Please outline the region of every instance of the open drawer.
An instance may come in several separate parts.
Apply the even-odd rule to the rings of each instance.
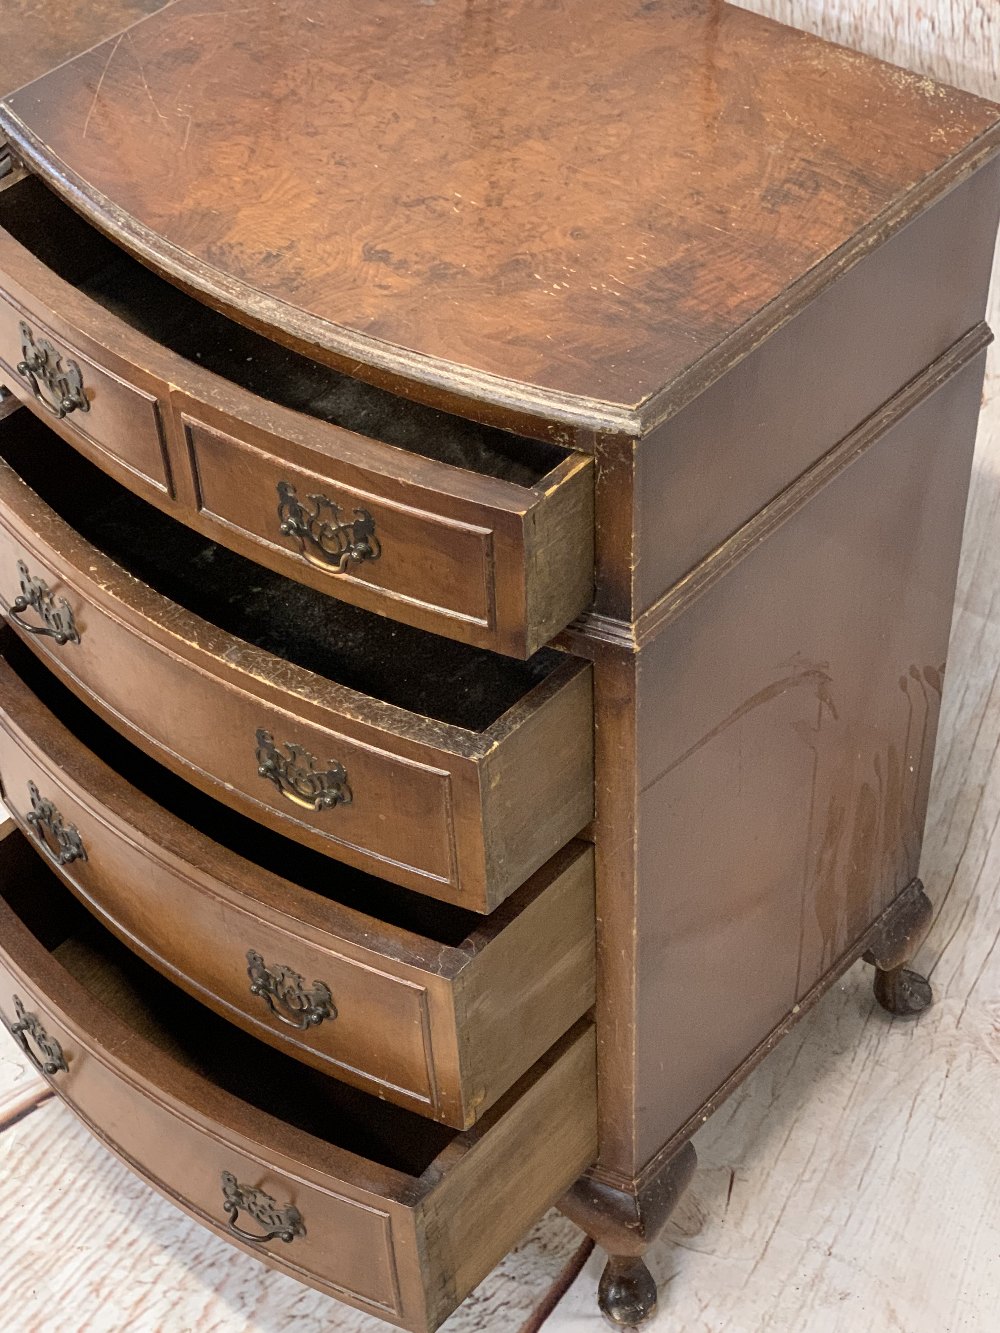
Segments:
[[[586,1167],[596,1154],[594,1029],[582,1022],[551,1050],[477,1128],[460,1134],[346,1086],[267,1047],[227,1024],[144,966],[94,922],[9,824],[0,845],[0,1011],[4,1024],[61,1097],[103,1141],[147,1181],[217,1233],[281,1270],[368,1312],[422,1333],[434,1329]]]
[[[513,435],[412,403],[308,360],[220,316],[157,277],[84,222],[30,176],[0,192],[0,378],[74,446],[138,493],[230,548],[312,587],[411,625],[515,656],[527,658],[588,605],[593,587],[593,459],[554,444]]]
[[[136,744],[219,800],[324,853],[388,879],[478,912],[490,912],[590,821],[593,801],[591,665],[546,648],[525,663],[432,636],[329,598],[247,562],[162,514],[94,468],[27,412],[0,421],[0,598],[25,641],[83,698]]]
[[[82,705],[5,628],[0,639],[0,778],[6,808],[68,886],[119,938],[172,981],[257,1037],[336,1077],[461,1129],[473,1123],[593,1004],[595,947],[593,849],[573,841],[491,916],[485,919],[332,862],[219,805],[142,754]]]

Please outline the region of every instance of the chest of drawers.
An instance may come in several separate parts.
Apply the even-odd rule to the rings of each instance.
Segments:
[[[97,1136],[192,1216],[271,1265],[403,1328],[434,1330],[546,1208],[556,1203],[607,1249],[600,1307],[623,1328],[649,1316],[657,1296],[643,1259],[696,1166],[690,1136],[801,1014],[860,956],[875,966],[875,996],[895,1016],[926,1008],[931,988],[906,966],[932,916],[917,873],[988,328],[982,322],[997,219],[1000,109],[711,0],[657,4],[353,6],[251,0],[233,13],[178,0],[139,21],[133,7],[101,7],[88,51],[73,25],[22,43],[0,112],[0,598],[0,783],[13,820],[0,844],[0,1011],[14,1039]]]

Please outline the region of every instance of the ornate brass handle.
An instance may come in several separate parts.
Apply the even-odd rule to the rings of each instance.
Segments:
[[[251,948],[246,954],[251,994],[262,998],[275,1016],[284,1024],[301,1031],[337,1016],[330,989],[325,983],[316,980],[309,989],[302,976],[286,965],[268,966],[260,954]]]
[[[27,633],[52,637],[58,645],[81,642],[70,604],[63,596],[57,601],[46,583],[42,580],[31,576],[24,561],[20,560],[16,563],[21,592],[11,604],[8,615]],[[43,622],[42,626],[32,626],[20,618],[29,608],[33,609]]]
[[[224,1210],[228,1216],[228,1228],[242,1239],[259,1245],[277,1238],[289,1244],[297,1237],[306,1235],[306,1229],[300,1212],[292,1205],[279,1206],[273,1197],[263,1191],[240,1184],[232,1173],[224,1170],[221,1174]],[[239,1227],[236,1222],[242,1209],[265,1230],[265,1234],[256,1235]]]
[[[50,800],[41,797],[39,790],[33,781],[29,781],[28,786],[32,809],[26,816],[26,821],[45,850],[58,866],[64,866],[76,860],[86,861],[88,857],[81,838],[75,826],[65,824],[62,816]],[[55,844],[54,850],[46,837],[46,831],[51,842]]]
[[[375,534],[375,520],[365,508],[355,508],[353,521],[344,521],[342,508],[324,495],[311,495],[306,498],[312,507],[311,513],[297,497],[295,486],[281,480],[277,485],[280,532],[299,541],[303,556],[311,564],[330,573],[347,573],[351,565],[378,559],[381,553],[380,543]]]
[[[61,1071],[68,1071],[68,1066],[60,1044],[56,1039],[48,1035],[36,1014],[26,1011],[22,1001],[16,993],[13,997],[16,1021],[8,1026],[9,1031],[36,1069],[45,1075],[52,1076]],[[29,1043],[29,1036],[41,1054],[40,1059]]]
[[[43,338],[36,338],[27,323],[21,321],[20,326],[22,359],[17,366],[17,372],[26,379],[35,399],[54,417],[61,419],[76,410],[87,412],[90,405],[85,392],[80,367],[75,361],[64,358],[49,341]],[[43,394],[40,379],[49,396]]]
[[[279,752],[270,733],[260,728],[256,732],[256,756],[259,775],[272,782],[286,799],[303,808],[318,811],[353,802],[353,797],[344,765],[330,760],[325,771],[317,769],[317,759],[300,745],[285,742],[286,756]]]

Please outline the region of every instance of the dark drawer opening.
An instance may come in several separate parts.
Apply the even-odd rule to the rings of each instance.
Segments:
[[[181,356],[262,397],[305,414],[429,458],[526,487],[535,486],[572,451],[473,422],[418,404],[309,360],[237,324],[191,298],[123,252],[55,196],[37,178],[29,177],[0,193],[0,226],[53,271],[126,323]]]
[[[38,661],[9,628],[0,628],[0,651],[7,664],[47,709],[88,749],[142,793],[198,832],[249,862],[320,897],[442,945],[456,947],[489,929],[480,914],[438,901],[342,863],[332,863],[330,858],[279,834],[221,804],[155,762],[96,715]],[[504,920],[533,898],[537,890],[527,885],[503,909]]]
[[[344,686],[424,716],[472,731],[484,731],[567,660],[561,654],[544,648],[525,662],[452,641],[381,617],[283,577],[216,544],[154,508],[89,463],[32,415],[22,410],[0,423],[0,456],[53,509],[82,536],[127,571],[179,605],[241,639]]]
[[[419,1177],[458,1132],[341,1083],[252,1038],[205,1008],[144,964],[95,921],[17,833],[5,842],[3,896],[32,934],[85,989],[123,1021],[170,1056],[235,1097],[318,1138],[396,1170]],[[19,847],[8,846],[16,837]]]

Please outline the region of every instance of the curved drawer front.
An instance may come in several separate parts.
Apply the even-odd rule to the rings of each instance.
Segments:
[[[259,868],[198,830],[214,817],[210,803],[191,791],[187,822],[168,811],[95,756],[35,696],[9,666],[0,659],[0,776],[5,804],[27,836],[69,887],[109,928],[159,971],[245,1030],[336,1077],[462,1129],[475,1121],[590,1007],[594,998],[593,852],[588,844],[572,843],[505,905],[459,944],[444,944],[355,911]],[[371,907],[378,912],[380,881],[371,881]]]
[[[9,609],[28,586],[45,588],[13,621],[26,640],[77,693],[140,746],[221,801],[319,850],[409,887],[478,911],[489,912],[589,821],[592,807],[592,708],[589,664],[570,659],[482,733],[439,724],[324,680],[220,631],[137,581],[79,537],[4,465],[0,467],[0,599]],[[61,615],[73,623],[73,641],[61,643],[49,631]]]
[[[440,464],[312,421],[280,434],[253,420],[232,400],[226,413],[175,393],[172,400],[185,441],[194,490],[193,526],[234,549],[296,580],[406,623],[518,657],[529,657],[591,602],[593,574],[593,460],[578,454],[563,461],[536,487],[525,487]]]
[[[82,984],[71,941],[50,953],[6,901],[0,907],[0,1015],[31,1060],[46,1065],[54,1089],[98,1136],[147,1181],[214,1231],[273,1266],[377,1316],[422,1332],[433,1330],[587,1165],[596,1153],[593,1029],[581,1026],[531,1072],[483,1128],[451,1139],[422,1176],[384,1165],[295,1127],[232,1095],[135,1031],[122,1015],[130,1011],[120,995],[104,1004],[96,995],[107,983],[99,972]],[[30,851],[12,846],[10,835],[0,846],[0,861],[5,877],[31,881]],[[46,892],[45,883],[32,881],[15,891]]]
[[[96,463],[155,504],[242,554],[326,593],[420,628],[515,656],[528,657],[588,606],[593,592],[593,458],[529,440],[509,446],[502,431],[484,453],[481,432],[425,408],[419,424],[401,430],[398,423],[420,410],[384,394],[376,411],[363,410],[356,430],[333,424],[303,410],[337,377],[258,338],[233,369],[278,358],[262,379],[268,393],[304,379],[302,410],[273,401],[201,366],[133,326],[143,303],[155,308],[165,333],[191,321],[215,320],[203,337],[205,346],[254,337],[205,311],[110,246],[33,179],[13,185],[0,205],[0,372],[22,400]],[[87,286],[93,268],[124,266],[108,306],[92,300],[14,237],[33,243],[33,228],[55,233],[51,245],[79,251],[80,285]],[[408,440],[448,429],[461,437],[445,452],[448,462],[362,434],[388,419],[382,432]],[[19,373],[25,322],[42,353],[51,348],[45,376]],[[81,404],[57,419],[51,407],[82,376]],[[534,451],[528,468],[504,461],[511,447]],[[133,285],[139,311],[131,324],[114,312],[128,306]]]
[[[0,375],[19,398],[82,452],[146,498],[166,505],[172,497],[172,484],[160,405],[147,376],[122,377],[120,359],[93,347],[89,357],[74,343],[72,330],[39,301],[20,301],[3,291],[4,283],[0,274]]]

